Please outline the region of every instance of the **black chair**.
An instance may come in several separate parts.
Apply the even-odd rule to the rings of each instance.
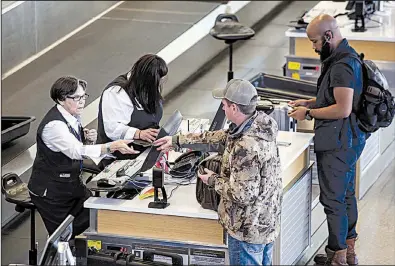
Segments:
[[[236,15],[232,14],[224,13],[226,14],[219,14],[216,19],[213,27],[210,31],[210,35],[216,39],[224,41],[225,43],[229,45],[229,68],[227,76],[227,81],[233,80],[233,72],[232,68],[233,60],[233,43],[240,40],[247,40],[251,38],[255,35],[255,31],[249,27],[242,25],[239,21]],[[218,130],[223,128],[225,121],[225,113],[223,109],[222,101],[210,126],[209,131],[213,131]]]
[[[15,208],[16,211],[21,213],[25,211],[25,209],[29,209],[30,211],[31,227],[30,225],[31,243],[31,247],[29,251],[29,265],[37,265],[37,247],[35,239],[35,213],[36,207],[31,201],[31,200],[27,186],[27,184],[22,181],[17,174],[13,173],[8,173],[2,176],[2,194],[4,194],[6,201],[16,205]]]
[[[219,40],[225,41],[225,43],[229,45],[229,62],[228,81],[233,79],[232,63],[233,51],[233,43],[240,40],[247,40],[251,38],[255,35],[255,31],[249,27],[242,25],[239,21],[236,15],[232,14],[228,14],[224,13],[226,14],[221,14],[217,16],[216,20],[213,27],[210,31],[210,35]]]

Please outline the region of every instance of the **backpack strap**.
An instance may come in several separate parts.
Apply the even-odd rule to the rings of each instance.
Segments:
[[[363,61],[364,55],[363,53],[359,55],[354,53],[343,53],[338,57],[341,57],[334,63],[335,65],[337,61],[338,62],[346,58],[347,57],[355,59],[360,63],[362,67],[362,72],[363,70]],[[354,127],[353,124],[354,124],[352,120],[352,114],[355,113],[353,114],[357,117],[357,113],[351,112],[350,116],[348,118],[349,121],[353,137],[355,139],[358,137]],[[343,131],[344,129],[344,125],[342,129]],[[347,119],[347,118],[345,119],[346,121]],[[357,121],[356,121],[357,123],[359,122]]]
[[[364,58],[364,54],[362,53],[359,55],[352,53],[351,54],[350,52],[349,57],[356,59],[361,65],[362,69],[362,73],[364,76],[363,62]],[[357,138],[357,133],[356,135],[355,129],[353,125],[354,123],[352,122],[351,115],[349,116],[349,120],[353,136],[354,139]],[[358,123],[357,115],[355,112],[354,114],[356,117],[356,122]]]

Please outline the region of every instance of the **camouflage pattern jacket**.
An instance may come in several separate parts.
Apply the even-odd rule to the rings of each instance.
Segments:
[[[256,244],[266,244],[274,241],[279,234],[282,197],[282,185],[280,161],[276,137],[278,133],[278,126],[274,119],[262,112],[257,112],[241,125],[233,129],[207,132],[201,134],[191,133],[178,136],[178,144],[208,144],[223,143],[225,147],[220,175],[215,175],[209,178],[209,185],[215,186],[216,191],[221,195],[221,201],[218,209],[219,221],[230,236],[241,241]]]

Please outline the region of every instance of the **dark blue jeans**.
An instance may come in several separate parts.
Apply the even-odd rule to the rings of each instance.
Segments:
[[[253,244],[237,240],[229,235],[228,236],[228,248],[230,265],[272,265],[273,243],[266,244]]]
[[[356,164],[364,148],[365,142],[347,150],[334,152],[317,153],[317,167],[320,190],[320,201],[327,216],[327,220],[329,233],[328,242],[328,248],[334,251],[345,249],[347,248],[346,239],[357,238],[356,227],[358,216],[357,202],[355,195],[355,182]]]

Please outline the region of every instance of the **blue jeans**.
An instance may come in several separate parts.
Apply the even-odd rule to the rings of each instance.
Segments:
[[[317,152],[317,167],[320,190],[320,201],[324,208],[327,218],[329,234],[328,239],[328,248],[335,251],[347,249],[346,239],[357,238],[356,226],[358,217],[357,201],[355,195],[355,181],[356,163],[365,147],[365,142],[343,151],[330,152],[326,153]]]
[[[266,244],[252,244],[235,239],[228,234],[228,249],[229,255],[230,265],[272,265],[272,257],[273,243]]]

